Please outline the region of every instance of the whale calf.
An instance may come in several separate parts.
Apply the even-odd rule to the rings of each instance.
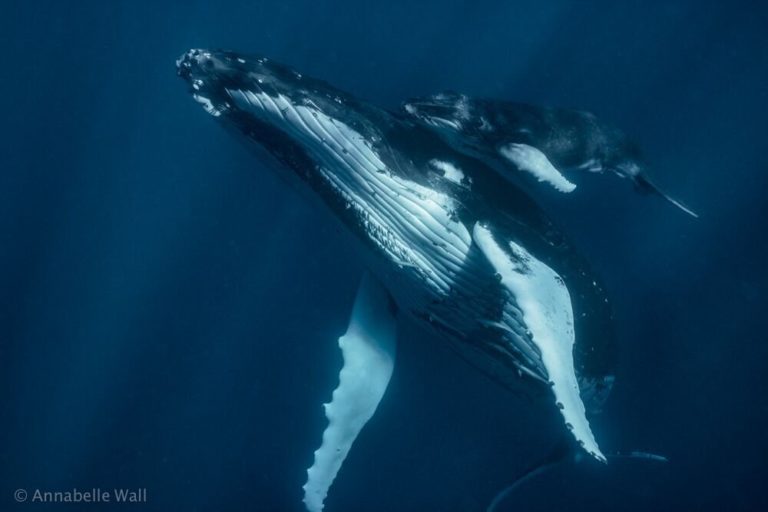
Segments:
[[[599,461],[605,460],[588,421],[587,412],[598,410],[612,388],[614,361],[610,305],[600,281],[558,227],[521,188],[498,174],[485,163],[458,150],[431,129],[405,113],[385,110],[264,57],[198,49],[183,54],[177,61],[177,74],[184,79],[193,98],[216,120],[249,144],[263,148],[295,186],[315,194],[352,236],[367,270],[360,283],[347,332],[338,340],[344,362],[331,401],[324,405],[328,423],[304,484],[304,503],[310,512],[322,511],[325,498],[357,435],[376,410],[396,363],[398,318],[407,316],[454,348],[465,359],[506,386],[535,394],[561,412],[564,429],[581,449]]]
[[[409,100],[403,104],[403,111],[418,121],[434,129],[457,150],[478,157],[499,171],[502,175],[514,178],[514,170],[530,175],[564,193],[574,192],[577,185],[572,181],[579,171],[608,172],[630,180],[639,192],[659,195],[691,216],[698,217],[695,212],[657,187],[647,175],[647,165],[640,149],[624,132],[601,121],[592,113],[561,108],[543,107],[522,103],[474,98],[454,92],[445,92]]]

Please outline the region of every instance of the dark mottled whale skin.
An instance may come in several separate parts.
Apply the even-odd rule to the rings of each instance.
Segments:
[[[558,407],[572,444],[600,461],[606,460],[589,425],[588,412],[598,411],[612,387],[614,358],[610,307],[601,284],[555,224],[523,190],[476,158],[456,149],[434,130],[406,114],[387,111],[262,57],[219,51],[191,50],[177,61],[178,74],[187,82],[194,99],[210,114],[249,145],[268,152],[292,183],[329,208],[355,238],[368,271],[361,281],[347,332],[338,339],[344,362],[332,400],[323,406],[328,422],[304,486],[304,502],[309,512],[322,512],[328,491],[360,430],[372,416],[389,382],[396,356],[396,324],[398,312],[409,316],[453,347],[464,358],[502,384],[547,398]]]
[[[396,357],[396,320],[400,311],[450,344],[461,356],[498,381],[514,389],[523,389],[554,401],[573,440],[597,460],[606,460],[591,430],[586,413],[600,409],[612,386],[614,357],[610,305],[598,280],[555,224],[522,189],[478,159],[458,149],[429,126],[404,113],[394,113],[359,100],[327,84],[265,58],[222,51],[190,50],[177,61],[178,74],[186,81],[196,102],[248,145],[272,156],[290,182],[330,209],[354,237],[368,270],[360,285],[347,332],[338,340],[344,361],[331,402],[324,407],[328,423],[304,485],[304,503],[310,512],[322,512],[326,495],[361,428],[371,418],[388,385]],[[528,170],[556,180],[558,171],[541,166],[542,156],[523,146],[539,167],[528,165]]]
[[[458,150],[478,157],[505,173],[519,164],[504,156],[504,147],[526,145],[542,152],[556,169],[568,177],[579,171],[598,172],[609,172],[631,181],[639,192],[660,195],[690,215],[698,216],[681,203],[661,191],[648,177],[646,160],[638,145],[621,130],[605,123],[589,112],[561,108],[537,106],[523,103],[474,98],[454,92],[446,92],[410,100],[403,104],[403,110],[419,122],[433,128]]]
[[[522,325],[501,329],[484,320],[497,320],[506,298],[495,272],[470,247],[466,265],[455,277],[449,293],[440,296],[422,292],[424,276],[416,269],[393,262],[359,211],[349,207],[347,199],[318,175],[318,160],[288,134],[238,105],[226,90],[257,90],[270,95],[283,95],[297,104],[310,104],[353,128],[371,143],[388,168],[399,177],[453,198],[459,207],[451,214],[468,227],[479,221],[488,222],[501,238],[517,240],[564,278],[573,299],[576,339],[574,354],[577,372],[587,408],[597,409],[603,401],[613,379],[614,355],[610,308],[602,286],[566,238],[530,197],[481,163],[455,150],[429,129],[406,116],[364,103],[324,82],[306,76],[266,58],[229,52],[198,52],[186,54],[178,63],[179,72],[203,106],[228,128],[267,150],[275,159],[292,171],[293,182],[308,187],[330,208],[362,245],[364,258],[385,283],[389,283],[399,307],[429,329],[436,330],[462,354],[501,383],[518,388],[527,381],[547,381],[530,335]],[[448,180],[429,163],[436,159],[454,162],[465,174],[460,183]]]

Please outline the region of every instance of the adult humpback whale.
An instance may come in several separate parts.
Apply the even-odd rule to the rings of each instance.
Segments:
[[[699,217],[696,213],[658,188],[647,175],[645,161],[638,146],[623,132],[602,122],[592,113],[561,108],[543,107],[521,103],[471,98],[466,95],[453,92],[445,92],[410,100],[403,105],[403,110],[419,122],[434,128],[455,149],[481,159],[499,171],[501,175],[514,179],[514,169],[533,175],[538,181],[547,183],[560,192],[569,193],[575,190],[577,185],[570,181],[580,170],[597,173],[608,172],[630,180],[639,192],[659,195],[693,217]]]
[[[386,111],[265,58],[220,51],[190,50],[177,61],[178,74],[187,82],[194,99],[224,126],[267,150],[299,187],[311,191],[328,206],[355,237],[369,271],[360,285],[348,330],[339,340],[344,360],[338,386],[325,410],[329,422],[304,487],[307,510],[321,511],[326,494],[356,436],[374,412],[389,382],[395,359],[396,316],[405,314],[453,345],[461,355],[504,384],[537,392],[558,407],[573,438],[596,459],[605,460],[587,421],[586,410],[598,408],[611,388],[613,356],[609,306],[602,287],[556,226],[524,192],[479,161],[455,150],[427,127],[403,114]]]

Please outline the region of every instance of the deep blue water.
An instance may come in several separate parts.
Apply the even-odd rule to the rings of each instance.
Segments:
[[[613,301],[620,352],[616,386],[608,406],[592,426],[608,450],[640,448],[668,455],[670,464],[584,464],[559,468],[522,488],[503,510],[766,510],[768,433],[767,221],[768,209],[768,16],[761,2],[406,1],[402,2],[251,1],[206,2],[13,2],[0,18],[0,141],[0,510],[301,510],[301,487],[325,422],[320,405],[329,398],[341,362],[335,339],[344,332],[361,268],[349,239],[327,213],[314,210],[200,110],[175,74],[174,59],[189,47],[220,47],[268,55],[376,103],[393,107],[405,98],[452,88],[473,95],[588,109],[633,134],[655,164],[657,181],[697,209],[702,218],[695,222],[659,201],[634,195],[627,184],[600,180],[576,201],[552,209],[605,282]],[[362,432],[326,502],[328,511],[482,511],[499,488],[546,451],[562,427],[549,406],[527,402],[490,382],[412,324],[402,326],[398,366],[376,416]],[[15,504],[14,489],[67,489],[146,487],[149,503],[133,506]]]

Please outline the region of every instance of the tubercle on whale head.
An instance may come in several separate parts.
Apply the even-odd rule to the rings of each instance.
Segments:
[[[358,113],[366,108],[352,96],[321,80],[304,76],[292,68],[260,55],[244,54],[223,50],[191,49],[176,60],[177,74],[188,84],[191,95],[211,116],[228,118],[239,117],[241,122],[248,117],[251,121],[274,123],[274,118],[267,114],[274,113],[273,105],[280,110],[269,98],[278,102],[311,107],[335,117],[343,117],[349,122],[354,124]],[[236,101],[235,95],[241,100],[247,94],[250,105],[243,109],[243,101]],[[267,104],[253,100],[254,95],[267,100]]]
[[[224,52],[215,52],[199,49],[191,49],[176,60],[177,75],[187,82],[193,98],[210,114],[217,117],[229,110],[230,105],[225,96],[226,84],[232,84],[242,80],[245,74],[237,64],[240,64],[234,54],[230,55]]]
[[[222,81],[240,79],[246,76],[256,81],[260,79],[264,82],[279,80],[285,80],[287,75],[292,72],[289,69],[262,56],[245,56],[232,51],[220,50],[190,49],[176,60],[177,74],[184,79],[188,80],[198,78],[218,79]],[[296,79],[301,79],[300,75],[294,73]]]
[[[225,50],[190,49],[176,60],[177,75],[188,83],[191,95],[211,114],[217,117],[229,110],[232,107],[227,90],[243,90],[290,93],[301,90],[302,75],[263,56],[252,55],[248,56]]]

